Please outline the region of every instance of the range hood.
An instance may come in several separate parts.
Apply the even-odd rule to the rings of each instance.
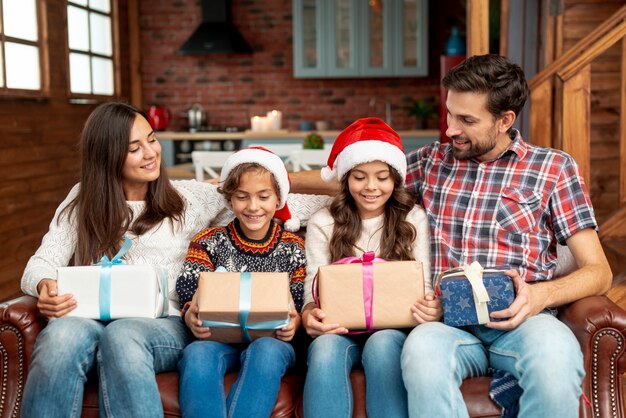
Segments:
[[[203,17],[202,22],[199,26],[177,52],[181,54],[229,53],[251,53],[252,49],[231,21],[230,16],[230,0],[201,0],[202,13]]]

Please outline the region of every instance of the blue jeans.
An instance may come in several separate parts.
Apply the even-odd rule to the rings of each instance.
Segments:
[[[195,341],[186,348],[179,363],[180,381],[179,401],[182,415],[186,418],[203,417],[270,417],[278,395],[281,379],[288,369],[295,364],[295,352],[291,344],[274,338],[263,337],[253,341],[248,345],[232,345],[210,341]],[[228,372],[240,369],[236,380],[231,387],[227,399],[224,394],[224,375]]]
[[[163,417],[163,410],[154,374],[175,370],[178,359],[188,339],[186,329],[179,317],[172,317],[159,319],[122,319],[106,323],[94,320],[74,317],[66,317],[52,320],[40,334],[36,341],[29,373],[24,390],[22,417],[79,417],[82,409],[84,386],[88,375],[96,364],[99,377],[100,417]]]
[[[578,417],[579,409],[580,386],[584,375],[582,355],[579,344],[570,329],[550,314],[540,314],[527,319],[515,329],[507,332],[480,326],[453,328],[437,322],[418,325],[408,336],[402,354],[402,372],[408,395],[409,413],[410,417],[467,417],[468,413],[459,387],[463,379],[485,375],[489,366],[512,373],[518,380],[523,392],[520,401],[519,418]]]
[[[366,405],[367,415],[371,418],[385,417],[390,418],[407,417],[407,395],[402,380],[400,365],[400,357],[406,334],[398,330],[382,330],[368,336],[360,335],[353,336],[326,334],[315,338],[308,351],[308,368],[304,391],[304,414],[306,418],[348,418],[353,416],[353,400],[350,373],[352,368],[362,363],[366,378]],[[361,342],[366,338],[365,344]]]

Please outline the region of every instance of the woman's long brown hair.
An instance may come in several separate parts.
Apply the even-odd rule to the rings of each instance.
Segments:
[[[112,258],[121,247],[124,235],[128,229],[136,235],[141,235],[167,218],[171,221],[170,227],[174,228],[174,221],[181,221],[184,215],[185,203],[169,180],[163,163],[161,163],[160,174],[156,180],[149,183],[145,201],[145,209],[131,225],[132,213],[126,201],[122,185],[124,164],[128,153],[130,133],[137,115],[145,116],[140,110],[126,103],[110,102],[98,106],[87,119],[81,135],[80,144],[81,163],[80,180],[80,188],[77,197],[60,213],[69,217],[76,212],[77,241],[74,256],[74,265],[87,265],[96,262],[104,255]]]
[[[379,251],[375,256],[390,260],[414,260],[411,249],[416,236],[416,229],[410,222],[406,221],[406,217],[415,204],[415,198],[407,191],[402,183],[402,179],[397,170],[390,166],[390,173],[394,181],[394,190],[385,205],[384,214],[385,218]],[[361,233],[361,221],[356,204],[349,190],[348,181],[350,171],[340,181],[341,190],[330,205],[330,212],[335,222],[333,232],[329,246],[331,258],[334,262],[342,257],[355,256],[355,245]]]

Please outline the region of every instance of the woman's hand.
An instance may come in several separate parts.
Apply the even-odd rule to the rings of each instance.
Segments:
[[[202,321],[198,318],[199,310],[197,300],[197,290],[192,299],[191,305],[185,314],[185,322],[187,326],[192,332],[195,337],[200,340],[206,339],[211,336],[210,328],[202,326]]]
[[[343,327],[338,324],[323,324],[322,321],[326,315],[322,310],[318,308],[312,302],[303,308],[302,317],[302,322],[306,331],[310,336],[315,337],[324,334],[345,334],[349,332],[348,328]]]
[[[77,304],[72,294],[57,295],[57,284],[56,280],[47,278],[48,279],[43,279],[38,283],[37,288],[39,295],[37,306],[41,314],[49,319],[63,317],[76,308]]]
[[[433,292],[430,292],[425,295],[423,299],[419,299],[411,308],[413,316],[418,323],[439,321],[443,315],[441,300],[436,298]]]

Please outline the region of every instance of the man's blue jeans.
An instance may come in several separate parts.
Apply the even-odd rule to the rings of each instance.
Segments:
[[[402,354],[402,373],[408,394],[409,414],[412,418],[421,417],[467,417],[468,413],[460,391],[462,379],[485,375],[489,366],[512,373],[518,380],[523,392],[520,401],[519,418],[558,418],[578,417],[581,381],[584,375],[582,355],[579,344],[567,326],[549,314],[540,314],[527,319],[515,329],[507,332],[480,326],[453,328],[437,322],[418,325],[407,338]]]
[[[295,364],[295,352],[291,344],[274,338],[263,337],[253,341],[247,346],[242,344],[232,345],[210,341],[195,341],[186,348],[179,363],[180,381],[179,400],[182,414],[185,418],[206,417],[261,417],[266,418],[270,416],[278,395],[281,379],[288,369]],[[224,375],[228,372],[239,369],[238,377],[231,387],[226,400],[224,393]]]
[[[100,417],[163,417],[163,409],[155,378],[156,373],[176,370],[176,365],[188,338],[185,326],[178,317],[172,316],[168,318],[152,319],[121,319],[107,323],[94,320],[74,317],[66,317],[53,320],[44,329],[37,338],[25,387],[21,416],[41,418],[50,417],[80,417],[85,383],[90,371],[97,365],[99,380]]]
[[[327,334],[315,338],[308,350],[308,369],[304,391],[304,414],[306,418],[350,418],[353,412],[353,400],[350,373],[353,367],[362,362],[366,378],[366,403],[367,415],[371,418],[385,417],[390,418],[407,417],[407,395],[402,380],[400,365],[400,356],[406,336],[404,332],[397,330],[382,330],[368,336],[362,335],[351,336]],[[366,338],[365,344],[361,342]]]

